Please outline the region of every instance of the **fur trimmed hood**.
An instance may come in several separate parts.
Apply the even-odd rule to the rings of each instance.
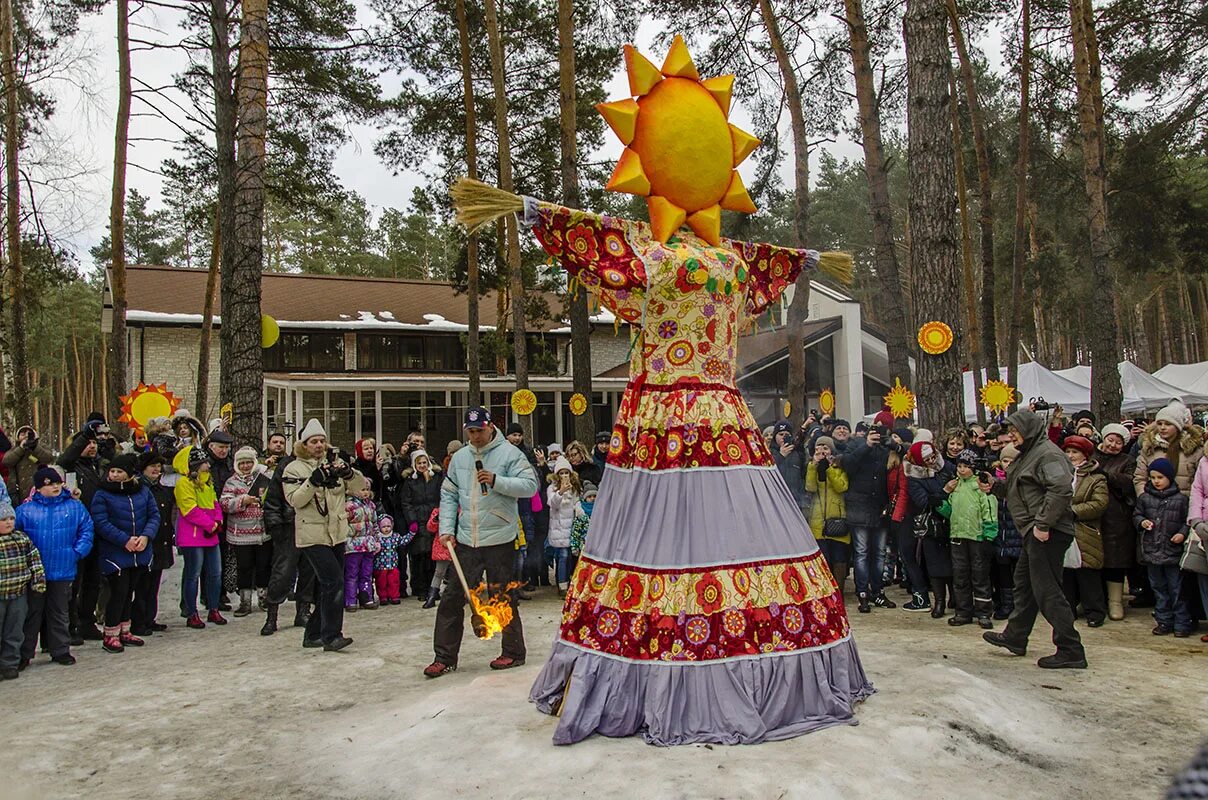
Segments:
[[[1181,429],[1177,444],[1182,455],[1189,456],[1193,454],[1204,445],[1204,430],[1199,426],[1192,424]],[[1156,424],[1151,423],[1145,429],[1139,438],[1139,445],[1142,454],[1148,457],[1159,451],[1165,452],[1167,448],[1159,444],[1159,438]]]

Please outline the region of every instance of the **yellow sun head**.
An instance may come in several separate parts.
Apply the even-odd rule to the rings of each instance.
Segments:
[[[661,70],[630,45],[624,47],[631,97],[596,107],[626,147],[607,186],[609,190],[646,197],[654,236],[664,243],[685,222],[705,241],[716,246],[720,239],[720,210],[724,209],[752,213],[757,211],[735,168],[757,147],[759,140],[728,122],[733,74],[701,80],[682,37],[677,34]]]
[[[900,378],[895,378],[895,384],[883,398],[884,402],[895,419],[902,419],[911,417],[916,407],[916,397],[908,388],[901,385]]]
[[[168,390],[166,384],[148,385],[141,382],[129,394],[120,397],[122,413],[118,421],[137,431],[142,431],[151,419],[158,417],[171,417],[182,403],[172,392]]]

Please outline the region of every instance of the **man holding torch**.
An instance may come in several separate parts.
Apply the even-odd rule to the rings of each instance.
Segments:
[[[526,456],[493,426],[489,410],[478,407],[467,410],[463,427],[469,445],[453,454],[442,488],[439,518],[439,538],[460,565],[465,586],[451,579],[446,583],[438,609],[434,633],[435,660],[423,672],[431,679],[456,670],[463,632],[466,595],[485,577],[490,595],[507,592],[512,618],[502,631],[502,655],[489,664],[492,669],[500,670],[524,665],[526,652],[516,598],[508,586],[513,573],[517,533],[517,500],[535,495],[539,482]]]

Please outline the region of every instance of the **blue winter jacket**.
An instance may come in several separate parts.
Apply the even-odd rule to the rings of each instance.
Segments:
[[[102,574],[108,575],[128,568],[149,566],[153,558],[153,549],[150,543],[157,536],[159,529],[159,510],[150,489],[137,478],[120,483],[103,481],[93,498],[91,509],[97,543],[98,557]],[[130,538],[145,535],[149,540],[148,546],[140,552],[129,552],[124,548]]]
[[[36,492],[16,509],[16,527],[27,535],[39,551],[48,581],[73,581],[77,573],[77,562],[92,551],[94,533],[93,522],[87,510],[79,500],[74,499],[69,491],[65,490],[53,498],[47,498]]]
[[[481,451],[468,445],[457,451],[452,458],[441,489],[440,516],[440,536],[456,535],[457,543],[476,547],[497,545],[515,541],[519,530],[517,501],[521,498],[531,498],[539,489],[535,471],[523,453],[496,430],[494,438]],[[484,495],[476,477],[475,460],[482,460],[485,469],[496,475],[494,486]]]

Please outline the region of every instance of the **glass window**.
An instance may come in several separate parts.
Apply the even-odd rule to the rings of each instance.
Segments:
[[[327,433],[329,442],[347,453],[351,454],[356,440],[355,392],[348,390],[328,391],[328,406],[324,426]]]
[[[405,440],[412,428],[421,427],[421,405],[423,401],[423,393],[418,391],[382,391],[381,425],[383,441],[391,443],[397,448],[400,443]],[[443,392],[439,397],[443,402]]]
[[[342,333],[282,333],[276,346],[263,351],[263,367],[268,370],[313,371],[344,371],[344,342]]]
[[[358,368],[363,370],[390,371],[419,370],[423,368],[423,337],[411,335],[358,334],[357,340],[358,356]]]
[[[376,398],[376,392],[372,390],[364,390],[360,393],[360,424],[362,437],[376,437],[377,419]]]
[[[298,426],[299,432],[311,418],[322,420],[325,418],[325,399],[323,391],[308,391],[302,391],[302,407],[303,411],[302,418]]]
[[[423,339],[424,362],[423,368],[429,371],[440,372],[465,372],[467,368],[464,347],[457,336],[428,336]]]

